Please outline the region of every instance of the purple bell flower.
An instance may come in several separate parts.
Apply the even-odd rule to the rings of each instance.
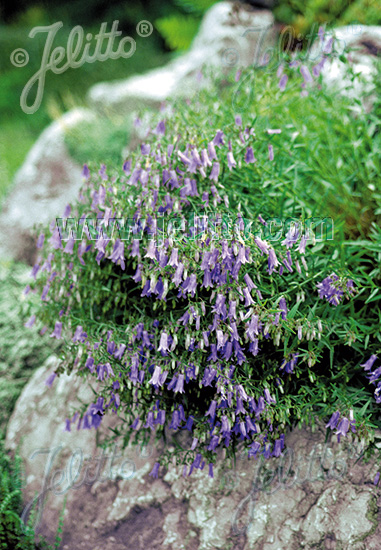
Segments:
[[[313,79],[307,66],[301,64],[300,71],[304,79],[305,83],[309,83],[313,82]]]
[[[50,337],[54,337],[57,339],[61,339],[62,327],[62,323],[58,321],[55,323],[55,327]]]
[[[168,337],[167,333],[166,332],[162,332],[160,340],[160,343],[158,348],[157,351],[162,353],[162,355],[167,355],[167,352],[169,348]]]
[[[184,393],[184,375],[182,374],[181,373],[178,377],[176,385],[174,391],[175,393],[179,392],[180,393]]]
[[[377,359],[377,355],[373,354],[365,363],[360,365],[361,366],[365,369],[363,370],[369,371],[372,367],[374,363]]]
[[[124,242],[119,239],[117,239],[114,245],[113,251],[111,255],[109,257],[113,263],[117,263],[119,260],[122,270],[126,269],[125,268],[124,247]]]
[[[230,171],[237,166],[237,164],[233,156],[233,153],[230,151],[228,151],[227,155],[228,167]]]
[[[254,156],[253,148],[252,147],[248,147],[246,151],[245,158],[245,162],[249,164],[250,163],[255,163],[256,161],[256,160]]]
[[[326,425],[325,427],[334,430],[336,427],[340,417],[340,413],[339,411],[335,411],[337,412],[333,413],[329,421]]]
[[[85,179],[89,179],[90,175],[90,172],[88,167],[87,164],[84,164],[83,166],[82,175]]]
[[[47,379],[44,384],[50,388],[51,388],[56,377],[57,376],[55,372],[53,372]]]
[[[271,275],[275,268],[279,265],[280,265],[277,259],[275,252],[273,248],[270,248],[269,253],[268,262],[268,266],[269,274]]]
[[[216,146],[220,146],[225,144],[224,143],[223,137],[224,139],[224,134],[222,130],[217,130],[216,136],[215,136],[213,140],[213,144]]]
[[[153,477],[154,478],[158,478],[158,474],[160,465],[159,462],[156,462],[152,470],[149,475]]]
[[[55,227],[52,236],[49,240],[49,241],[52,245],[54,249],[60,249],[64,248],[62,246],[60,234],[58,227]]]
[[[210,416],[212,420],[214,420],[216,411],[216,408],[217,404],[215,400],[212,400],[212,401],[208,410],[205,415],[206,416]]]
[[[41,233],[38,238],[36,246],[39,249],[41,249],[43,245],[45,236],[43,233]]]
[[[34,324],[36,319],[36,315],[33,314],[30,318],[24,325],[26,328],[31,328]]]
[[[282,90],[282,93],[285,89],[288,81],[288,75],[284,74],[283,74],[280,79],[278,85],[281,92]]]
[[[155,366],[154,372],[152,377],[149,381],[150,384],[155,385],[159,385],[161,370],[160,366]]]
[[[219,175],[220,171],[220,166],[219,162],[214,162],[213,165],[209,178],[209,179],[214,181],[217,182],[218,180]]]

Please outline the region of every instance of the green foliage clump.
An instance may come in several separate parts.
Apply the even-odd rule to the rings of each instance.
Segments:
[[[155,23],[157,28],[163,37],[168,47],[173,50],[184,51],[188,49],[194,37],[196,36],[200,22],[198,18],[191,15],[186,15],[181,14],[177,15],[172,15],[159,19]]]
[[[1,262],[0,267],[0,394],[0,440],[3,436],[8,419],[25,384],[36,369],[41,366],[54,351],[58,351],[57,344],[50,339],[48,340],[39,338],[23,326],[26,320],[25,311],[25,301],[20,304],[20,298],[29,279],[30,268],[24,266],[20,264]]]
[[[175,3],[179,9],[177,13],[171,13],[170,15],[160,18],[155,21],[155,25],[163,37],[168,47],[173,50],[183,51],[189,48],[194,37],[196,36],[202,17],[211,6],[216,3],[216,0],[176,0]]]
[[[380,25],[381,19],[381,11],[377,0],[277,0],[273,12],[276,19],[279,23],[292,26],[295,40],[307,43],[306,36],[311,32],[316,33],[319,25],[327,25],[327,27],[348,25],[353,23],[367,25]],[[161,18],[155,22],[167,45],[174,50],[184,50],[188,48],[196,34],[203,15],[212,6],[219,0],[178,0],[174,3],[179,7],[177,12]]]
[[[19,456],[12,463],[9,455],[5,452],[3,442],[0,440],[0,548],[4,549],[22,547],[17,545],[23,537],[23,526],[19,515],[22,509],[22,487],[21,464]],[[24,548],[35,548],[34,544],[26,546]]]
[[[12,459],[9,453],[4,449],[4,442],[0,439],[0,550],[58,550],[60,546],[62,529],[64,507],[60,519],[57,531],[54,546],[50,545],[42,536],[36,537],[33,525],[35,511],[32,512],[26,525],[21,517],[23,508],[22,491],[24,484],[24,474],[21,458],[17,455]]]
[[[188,49],[197,33],[202,17],[209,8],[216,3],[216,0],[176,0],[175,5],[179,8],[168,15],[160,18],[155,21],[155,25],[164,39],[167,46],[172,50],[183,51]]]
[[[186,103],[179,101],[157,117],[146,142],[125,161],[123,170],[96,165],[84,168],[85,184],[66,224],[45,231],[45,244],[36,282],[32,284],[34,298],[43,297],[35,310],[41,322],[51,327],[51,335],[65,342],[65,359],[56,372],[75,371],[86,383],[97,382],[96,402],[84,406],[68,421],[83,429],[98,428],[107,409],[119,415],[121,424],[113,430],[116,438],[145,442],[153,432],[159,438],[184,427],[193,437],[192,446],[179,444],[175,451],[177,462],[191,471],[208,463],[210,475],[217,451],[233,457],[238,446],[245,445],[251,455],[280,456],[285,428],[330,417],[329,427],[344,437],[349,429],[370,442],[374,427],[380,427],[378,370],[371,374],[361,366],[380,353],[381,207],[379,108],[366,114],[360,102],[326,88],[319,73],[301,59],[290,60],[285,56],[280,67],[250,68],[237,75],[216,76]],[[197,239],[198,226],[193,215],[215,217],[218,213],[223,221],[232,215],[236,221],[226,234],[224,225],[210,227]],[[333,238],[317,238],[318,226],[305,223],[312,219],[330,219],[334,228]],[[290,224],[280,236],[272,224],[288,220],[304,231],[296,245]],[[166,465],[173,458],[168,451],[160,461]],[[277,79],[288,79],[284,90]],[[352,83],[358,78],[348,69]],[[157,475],[158,463],[151,474]],[[177,227],[178,233],[166,232]]]
[[[103,117],[97,114],[93,119],[82,123],[73,128],[67,130],[65,136],[65,141],[69,150],[70,156],[82,165],[91,160],[97,163],[103,163],[115,165],[121,164],[123,157],[123,151],[126,147],[129,137],[129,123],[125,118]]]
[[[280,0],[277,4],[273,12],[278,21],[292,25],[296,36],[300,33],[305,36],[315,25],[324,25],[337,27],[354,23],[366,25],[379,25],[381,21],[381,11],[377,1],[373,0]]]

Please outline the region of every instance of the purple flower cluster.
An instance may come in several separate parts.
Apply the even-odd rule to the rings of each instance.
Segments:
[[[345,294],[348,296],[354,294],[354,282],[350,279],[344,282],[334,273],[324,279],[319,283],[317,283],[317,288],[319,292],[319,297],[327,300],[331,304],[336,306],[340,304],[341,301]]]
[[[353,418],[349,419],[344,416],[341,417],[340,411],[335,411],[332,415],[329,421],[326,426],[326,428],[330,428],[332,430],[336,430],[335,434],[338,436],[338,442],[340,442],[340,436],[346,436],[349,429],[349,427],[354,434],[356,432],[355,427],[355,421]]]
[[[325,39],[324,28],[320,26],[319,31],[319,37],[321,44],[321,57],[317,62],[312,69],[312,75],[307,65],[301,63],[299,60],[295,59],[288,63],[288,67],[292,70],[299,70],[303,80],[301,84],[301,96],[308,96],[308,87],[312,85],[314,81],[314,77],[318,78],[332,50],[333,38],[329,37]],[[289,77],[285,72],[285,65],[281,64],[278,68],[277,72],[278,82],[278,86],[281,92],[285,91]]]
[[[372,371],[373,365],[377,359],[377,355],[372,354],[370,358],[364,363],[360,365],[365,371],[369,371],[368,379],[372,384],[376,384],[378,381],[374,394],[375,399],[377,404],[381,403],[381,366]]]
[[[298,360],[298,353],[292,353],[290,359],[288,360],[284,359],[284,360],[280,368],[282,370],[286,373],[290,373],[289,374],[293,373]]]

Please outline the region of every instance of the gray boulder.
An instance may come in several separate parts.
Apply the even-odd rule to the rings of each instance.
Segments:
[[[205,15],[198,32],[189,51],[164,67],[153,70],[145,74],[129,78],[118,82],[100,83],[91,88],[88,95],[89,101],[95,108],[104,111],[130,112],[135,109],[146,106],[158,107],[165,99],[188,95],[200,85],[197,75],[203,66],[221,66],[227,68],[259,64],[265,51],[275,46],[276,34],[273,15],[269,10],[251,10],[247,6],[225,2],[219,2],[210,8]]]
[[[315,430],[301,428],[287,434],[284,456],[263,461],[238,455],[235,466],[219,462],[211,479],[207,472],[197,470],[184,479],[180,468],[172,466],[166,471],[161,471],[157,480],[148,476],[163,446],[150,444],[142,448],[130,445],[122,452],[117,445],[104,453],[95,443],[102,440],[108,429],[118,423],[118,418],[111,414],[99,432],[84,430],[63,431],[64,421],[70,410],[82,400],[91,400],[92,393],[84,380],[72,375],[59,377],[50,389],[43,383],[57,362],[53,356],[48,363],[35,372],[20,397],[8,426],[6,446],[14,451],[18,447],[25,465],[26,475],[24,516],[26,520],[36,493],[41,496],[36,501],[40,513],[36,519],[37,532],[53,540],[64,498],[67,497],[62,546],[63,550],[125,550],[126,546],[136,549],[207,550],[238,548],[245,550],[294,550],[320,548],[351,550],[377,550],[380,544],[379,508],[381,504],[377,489],[371,483],[378,468],[373,461],[366,464],[357,460],[362,450],[362,445],[349,438],[338,444],[335,436],[324,443],[325,429],[320,423]]]
[[[371,110],[375,97],[373,92],[372,78],[376,73],[376,61],[381,52],[381,26],[351,25],[336,28],[326,33],[326,42],[333,37],[332,58],[324,64],[322,71],[323,78],[327,85],[335,89],[340,93],[356,100],[360,99],[367,110]],[[311,51],[311,58],[316,59],[322,51],[322,44],[317,40]],[[359,76],[353,82],[348,74],[347,67],[348,62]],[[346,64],[340,57],[347,59]]]
[[[34,225],[50,223],[55,217],[61,216],[67,203],[75,199],[82,181],[81,174],[81,167],[70,158],[64,142],[65,131],[76,126],[85,120],[89,120],[93,116],[90,111],[83,109],[76,109],[67,113],[44,130],[28,154],[23,165],[16,174],[13,186],[3,206],[0,216],[0,252],[3,256],[32,263],[36,252],[35,243],[31,235],[31,231]]]

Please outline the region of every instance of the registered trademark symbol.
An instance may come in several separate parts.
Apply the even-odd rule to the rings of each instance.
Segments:
[[[147,20],[142,20],[137,24],[136,29],[138,35],[142,37],[147,37],[151,35],[153,31],[153,27],[152,23]]]

